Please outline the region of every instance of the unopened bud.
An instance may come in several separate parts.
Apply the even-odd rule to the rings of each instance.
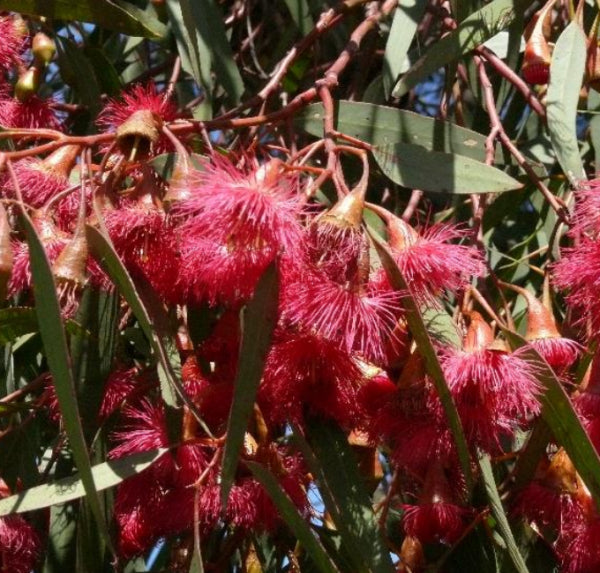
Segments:
[[[15,86],[15,96],[20,102],[24,102],[36,94],[39,88],[41,76],[40,69],[36,66],[32,66],[23,73],[19,77]]]
[[[56,46],[53,40],[45,34],[39,31],[34,37],[32,41],[32,52],[36,62],[45,65],[49,64],[52,60],[56,51]]]

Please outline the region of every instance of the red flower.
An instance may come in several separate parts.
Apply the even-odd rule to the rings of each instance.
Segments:
[[[117,209],[106,211],[105,216],[107,228],[117,251],[122,257],[129,271],[135,274],[141,274],[166,301],[178,302],[182,296],[177,281],[180,263],[179,248],[175,230],[167,220],[165,214],[153,205],[137,201],[124,203]]]
[[[152,386],[156,384],[156,381],[139,373],[137,368],[131,368],[117,367],[109,376],[106,382],[103,398],[99,413],[99,417],[100,421],[104,420],[124,404],[126,400],[130,400],[134,397],[140,396]]]
[[[433,225],[419,234],[402,220],[391,216],[388,222],[389,243],[396,261],[413,294],[425,304],[430,303],[445,290],[454,292],[467,287],[472,277],[481,275],[484,269],[482,254],[474,247],[455,243],[455,241],[465,238],[468,232],[458,227],[450,225]]]
[[[0,519],[0,562],[2,566],[2,570],[11,573],[30,573],[34,568],[39,558],[41,551],[41,541],[35,529],[22,517],[18,515],[12,515]]]
[[[554,283],[559,289],[568,291],[566,298],[567,303],[579,311],[580,315],[578,322],[583,325],[588,319],[592,326],[592,335],[595,336],[600,330],[600,242],[583,236],[578,246],[561,250],[563,258],[552,267]]]
[[[51,106],[51,100],[43,100],[36,96],[32,96],[23,102],[10,97],[0,97],[0,125],[5,128],[42,129],[52,129],[56,130],[60,129],[60,123]]]
[[[600,569],[600,545],[597,543],[600,538],[600,516],[590,520],[583,520],[568,527],[560,535],[555,548],[561,564],[561,571],[564,573],[597,573]]]
[[[357,390],[363,379],[363,375],[355,361],[350,355],[324,339],[315,335],[286,332],[279,335],[268,355],[263,378],[259,391],[259,403],[266,417],[277,423],[282,423],[288,421],[301,422],[306,409],[314,411],[343,423],[352,423],[356,412]]]
[[[113,99],[108,102],[97,118],[97,124],[103,130],[114,131],[137,111],[148,111],[154,114],[164,122],[170,122],[177,118],[177,108],[175,103],[170,99],[164,97],[164,94],[158,93],[154,83],[150,83],[146,85],[136,85],[122,94],[120,100]]]
[[[235,244],[241,248],[252,248],[258,251],[265,247],[275,251],[284,250],[291,252],[296,250],[301,237],[301,229],[297,219],[302,209],[302,200],[297,177],[268,171],[270,164],[260,167],[251,164],[245,168],[238,168],[227,158],[216,155],[202,164],[203,171],[193,172],[189,198],[177,202],[172,209],[173,216],[187,219],[182,227],[183,234],[223,243]]]
[[[468,509],[457,505],[454,501],[450,485],[440,462],[433,462],[428,469],[418,505],[403,505],[404,513],[402,520],[403,527],[407,535],[418,538],[422,543],[430,543],[439,542],[451,544],[457,540],[465,529],[466,519],[472,512]]]
[[[118,458],[137,453],[169,446],[169,438],[167,430],[164,409],[162,405],[151,402],[147,397],[138,403],[125,407],[123,412],[126,422],[119,431],[113,434],[113,439],[120,444],[110,451],[111,458]]]
[[[0,51],[0,66],[3,70],[8,71],[14,66],[21,63],[21,55],[26,43],[26,35],[27,28],[25,23],[20,18],[17,20],[12,16],[0,16],[0,36],[2,40]]]
[[[523,424],[531,416],[539,412],[540,406],[538,399],[539,387],[533,367],[514,353],[508,353],[491,349],[493,334],[478,313],[473,313],[471,325],[467,334],[464,350],[447,348],[442,351],[441,361],[447,383],[457,407],[467,438],[472,446],[477,446],[488,452],[496,451],[500,448],[499,439],[502,435],[511,436],[516,428]]]
[[[399,293],[389,290],[383,290],[369,283],[359,284],[341,284],[330,279],[323,273],[312,272],[288,285],[284,294],[284,317],[304,331],[312,331],[338,345],[347,353],[356,353],[368,360],[379,362],[385,361],[386,343],[391,335],[400,315]]]

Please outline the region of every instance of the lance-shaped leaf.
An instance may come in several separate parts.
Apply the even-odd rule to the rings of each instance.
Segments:
[[[487,164],[459,155],[428,150],[418,145],[403,143],[396,143],[392,145],[373,149],[373,155],[386,176],[396,183],[411,188],[416,188],[427,191],[455,194],[498,193],[521,188],[522,184],[504,172]]]
[[[87,494],[80,475],[76,475],[71,477],[63,478],[54,482],[37,486],[0,500],[0,516],[36,510],[58,504],[62,504],[82,497]],[[124,480],[145,470],[160,458],[168,450],[164,448],[135,454],[115,460],[108,461],[94,466],[91,471],[97,492],[116,486]]]
[[[38,319],[38,323],[46,357],[59,404],[65,430],[68,437],[74,460],[81,476],[81,480],[94,516],[108,546],[112,549],[109,532],[103,517],[98,494],[95,488],[91,470],[91,465],[80,418],[69,354],[53,274],[44,249],[31,220],[23,211],[21,219],[26,232],[29,249],[33,290],[36,303],[35,307]]]
[[[277,508],[284,521],[309,555],[318,569],[322,573],[335,573],[339,571],[325,550],[317,536],[313,533],[308,524],[300,514],[286,493],[282,489],[276,479],[266,468],[255,462],[246,462],[246,466],[251,470],[254,476],[262,485]]]
[[[482,454],[479,458],[479,465],[481,470],[483,483],[493,515],[498,525],[498,528],[506,545],[506,549],[515,569],[519,573],[529,573],[524,559],[519,550],[511,529],[497,489],[489,456]]]
[[[189,408],[207,434],[211,435],[210,430],[203,421],[195,405],[184,390],[179,377],[180,360],[175,343],[164,325],[169,322],[160,304],[156,303],[153,294],[146,289],[146,296],[152,306],[152,320],[148,308],[148,302],[143,300],[128,272],[107,237],[93,227],[88,225],[86,231],[89,248],[92,255],[117,287],[131,308],[144,334],[152,346],[154,356],[157,362],[157,369],[160,381],[161,394],[168,408],[166,416],[175,415],[179,402],[178,397]]]
[[[358,469],[357,460],[347,441],[345,434],[338,428],[314,419],[307,427],[307,435],[310,445],[303,441],[299,432],[295,431],[294,436],[318,482],[326,505],[342,538],[343,545],[353,563],[353,572],[392,573],[394,569],[389,553],[381,537],[368,493]]]
[[[386,106],[360,102],[340,101],[336,103],[334,126],[337,131],[373,145],[383,150],[394,144],[401,143],[418,145],[426,150],[461,155],[483,162],[486,158],[485,136],[475,131],[461,127],[451,123],[420,115],[416,113]],[[296,126],[319,138],[323,136],[323,125],[324,109],[321,103],[310,105],[293,119]],[[498,151],[497,162],[502,162],[502,155]]]
[[[406,320],[419,350],[424,360],[427,371],[433,382],[443,407],[449,427],[454,439],[468,491],[471,492],[474,482],[472,474],[469,451],[464,432],[456,407],[446,381],[433,344],[418,306],[388,247],[374,233],[370,232],[370,236],[389,280],[394,289],[403,293],[402,301],[406,314]]]
[[[206,113],[212,113],[209,109],[212,96],[212,84],[211,70],[212,58],[209,48],[195,26],[194,18],[189,1],[167,0],[167,7],[183,68],[193,77],[204,92],[207,105]]]
[[[148,312],[132,280],[122,262],[107,238],[99,231],[93,227],[88,225],[86,231],[90,251],[92,255],[115,284],[131,308],[140,325],[142,330],[152,346],[157,360],[163,398],[168,406],[177,406],[176,390],[180,384],[169,358],[169,353],[164,343],[157,334]],[[182,389],[181,394],[185,395]]]
[[[157,18],[154,10],[142,10],[134,4],[124,0],[54,0],[50,1],[30,0],[0,0],[0,9],[8,11],[15,11],[34,16],[40,16],[53,20],[79,21],[97,24],[101,27],[131,36],[139,36],[154,39],[163,39],[166,35],[166,28]]]
[[[242,337],[232,403],[227,426],[227,437],[224,448],[221,477],[221,498],[223,507],[227,506],[227,499],[234,480],[240,453],[253,409],[256,395],[263,373],[266,359],[277,320],[279,283],[277,262],[273,261],[267,268],[259,280],[252,298],[242,313]]]
[[[38,322],[36,312],[34,308],[22,307],[13,307],[0,310],[0,344],[5,344],[15,341],[18,337],[38,330]]]
[[[433,44],[427,52],[400,80],[392,92],[393,97],[399,98],[422,81],[442,67],[450,63],[483,43],[511,24],[518,13],[523,13],[531,4],[530,0],[494,0],[469,16],[460,23],[457,29]]]
[[[385,49],[383,64],[383,83],[386,100],[390,96],[392,89],[403,70],[407,54],[427,4],[426,0],[408,0],[399,3],[395,12]]]
[[[227,37],[222,15],[218,6],[213,0],[168,0],[167,5],[174,28],[176,38],[180,52],[197,82],[206,90],[211,90],[212,82],[210,77],[211,69],[214,69],[217,78],[225,90],[232,106],[238,104],[244,91],[244,84],[236,64],[233,59],[233,53]]]
[[[583,427],[568,396],[551,368],[533,347],[529,345],[523,337],[518,334],[506,329],[502,329],[513,350],[519,348],[520,358],[528,361],[534,366],[537,378],[542,388],[540,399],[542,406],[542,417],[552,432],[558,443],[564,448],[596,502],[600,503],[600,458]]]
[[[552,57],[547,99],[547,108],[548,128],[553,146],[562,169],[573,184],[585,178],[585,174],[577,140],[576,122],[577,118],[577,109],[582,81],[584,76],[586,56],[586,37],[579,24],[575,21],[570,23],[557,40]]]

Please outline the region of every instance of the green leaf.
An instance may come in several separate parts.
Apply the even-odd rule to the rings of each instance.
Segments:
[[[204,111],[207,120],[212,113],[211,105],[213,85],[211,73],[211,67],[212,61],[210,49],[195,26],[193,14],[188,0],[181,2],[177,0],[167,0],[167,8],[182,64],[183,69],[189,73],[203,90],[205,97]]]
[[[327,508],[330,512],[339,531],[345,548],[353,562],[355,572],[392,573],[394,569],[389,553],[381,537],[368,493],[358,469],[358,462],[342,431],[331,424],[314,419],[307,427],[308,441],[321,470],[318,479],[321,491],[326,489],[329,495],[323,495]]]
[[[274,260],[267,268],[259,280],[252,299],[242,313],[242,338],[240,348],[239,360],[235,382],[233,399],[228,421],[226,442],[224,448],[221,477],[221,493],[222,507],[226,507],[230,489],[233,483],[240,453],[253,409],[255,398],[262,376],[267,355],[277,320],[279,281],[277,264]]]
[[[461,337],[457,326],[451,315],[444,310],[433,306],[429,306],[420,310],[421,314],[427,330],[433,338],[445,345],[450,345],[456,348],[460,348],[462,343]]]
[[[131,308],[139,323],[142,330],[152,346],[154,354],[158,364],[158,372],[161,379],[161,390],[163,399],[168,406],[177,407],[178,403],[176,392],[186,401],[187,396],[181,387],[175,371],[169,359],[169,352],[165,345],[156,332],[156,327],[151,320],[149,313],[125,267],[108,239],[99,231],[88,224],[86,231],[88,244],[92,255],[118,288]]]
[[[487,137],[472,130],[460,127],[454,124],[391,107],[361,102],[339,101],[336,105],[334,123],[335,129],[345,134],[373,145],[384,150],[391,145],[402,143],[418,145],[427,150],[461,155],[483,162],[486,158],[485,142]],[[321,103],[310,105],[293,119],[296,126],[319,138],[323,137],[323,125],[324,109]],[[502,161],[502,155],[497,154],[498,163]]]
[[[17,494],[0,500],[0,516],[35,510],[78,499],[86,495],[86,490],[79,474],[28,489]],[[124,480],[143,471],[149,467],[169,450],[162,448],[135,454],[115,460],[111,460],[94,466],[91,471],[97,492],[116,486]]]
[[[299,514],[298,510],[272,474],[266,468],[255,462],[248,461],[245,465],[250,469],[254,476],[263,486],[277,508],[282,518],[310,556],[321,573],[335,573],[339,571],[321,544],[320,540],[316,537],[303,517]]]
[[[548,128],[553,146],[562,169],[573,184],[586,177],[578,145],[576,128],[577,108],[581,86],[585,70],[586,50],[586,37],[579,24],[574,21],[567,26],[558,39],[554,48],[550,70],[550,78],[547,97],[547,110]]]
[[[419,83],[442,67],[450,63],[483,43],[511,24],[518,13],[522,13],[532,3],[528,0],[494,0],[469,16],[459,24],[458,28],[432,45],[425,55],[402,77],[392,92],[393,97],[400,98]]]
[[[53,378],[53,382],[63,420],[64,428],[68,437],[74,460],[81,476],[81,480],[99,529],[103,532],[107,545],[112,548],[109,532],[103,518],[99,499],[92,476],[90,460],[81,424],[66,339],[52,271],[42,244],[28,215],[23,211],[21,219],[26,232],[31,264],[32,281],[39,327],[50,372]]]
[[[600,501],[600,460],[597,453],[573,408],[571,401],[551,368],[533,347],[520,335],[507,329],[502,329],[513,350],[520,348],[520,358],[530,362],[534,368],[542,389],[540,400],[542,405],[542,417],[549,427],[558,443],[564,448],[596,502]]]
[[[167,5],[174,29],[181,57],[187,57],[192,73],[197,82],[207,90],[207,96],[209,100],[212,83],[210,76],[211,67],[215,72],[217,78],[227,93],[227,98],[230,104],[235,105],[239,102],[244,91],[244,84],[236,64],[233,59],[233,53],[227,37],[220,9],[213,0],[167,0]]]
[[[482,454],[479,458],[479,464],[485,489],[493,515],[496,521],[501,534],[506,544],[508,554],[515,568],[518,573],[529,573],[527,566],[519,550],[511,529],[499,495],[495,481],[489,456]]]
[[[109,59],[104,51],[93,46],[85,45],[84,50],[85,55],[88,59],[93,67],[101,92],[109,96],[115,97],[119,95],[123,86],[120,79],[119,74],[113,64]]]
[[[54,0],[50,1],[30,0],[0,0],[0,10],[13,11],[35,16],[40,16],[50,19],[87,22],[97,24],[101,27],[131,36],[140,36],[158,40],[166,37],[166,28],[155,16],[153,11],[144,11],[129,2],[122,0]]]
[[[22,335],[38,331],[38,326],[37,315],[34,308],[22,307],[15,307],[11,308],[0,309],[0,344],[5,344],[13,342]]]
[[[304,36],[310,32],[314,27],[314,21],[312,17],[310,9],[306,0],[283,0],[288,9],[301,35]]]
[[[82,103],[87,106],[90,112],[93,116],[97,115],[101,105],[101,91],[94,68],[91,63],[85,55],[81,47],[69,39],[57,36],[57,44],[58,60],[62,77],[73,89],[75,93]]]
[[[233,53],[227,36],[220,7],[215,0],[187,0],[190,4],[199,33],[211,51],[213,67],[217,78],[225,90],[230,104],[235,105],[239,103],[244,92],[244,83],[233,57]]]
[[[497,193],[521,188],[522,184],[502,171],[493,167],[464,156],[428,150],[421,146],[403,143],[397,143],[390,146],[373,149],[373,155],[386,176],[396,183],[411,188],[417,188],[422,190],[452,194]]]
[[[386,44],[383,63],[383,83],[386,100],[390,97],[392,89],[403,70],[407,54],[427,4],[426,0],[408,0],[403,2],[396,8],[389,35]]]
[[[394,289],[403,292],[402,303],[406,312],[406,319],[411,333],[424,360],[427,371],[434,383],[454,439],[468,491],[472,491],[474,483],[471,467],[469,451],[460,419],[447,384],[432,341],[426,327],[423,317],[407,283],[401,273],[388,248],[375,234],[370,232],[370,237],[373,242],[389,280]]]

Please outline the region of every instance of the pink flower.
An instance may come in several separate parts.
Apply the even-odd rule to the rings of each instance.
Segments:
[[[591,237],[596,238],[600,230],[600,179],[594,179],[581,183],[576,191],[576,205],[573,217],[574,225],[571,230],[571,234],[575,236],[581,233],[589,233]]]
[[[154,83],[150,83],[146,85],[137,84],[123,93],[120,100],[113,99],[108,102],[97,118],[97,124],[103,130],[114,131],[127,120],[136,112],[141,110],[148,111],[157,116],[163,122],[170,122],[177,118],[177,108],[175,103],[170,99],[164,97],[164,94],[158,93]]]
[[[268,171],[269,164],[261,167],[254,165],[251,159],[247,157],[248,167],[238,168],[227,158],[214,154],[210,161],[204,161],[201,171],[193,172],[189,198],[177,202],[171,211],[176,218],[185,218],[182,228],[183,234],[206,239],[219,243],[234,244],[242,248],[260,251],[265,247],[274,251],[285,250],[292,252],[296,250],[301,237],[301,230],[298,218],[302,209],[302,198],[297,177]]]
[[[500,447],[499,438],[503,436],[511,436],[516,429],[541,410],[538,398],[540,389],[532,366],[520,358],[517,353],[508,353],[491,349],[490,345],[493,340],[493,336],[489,327],[477,313],[472,313],[472,322],[467,333],[464,351],[451,348],[444,349],[441,354],[441,362],[447,383],[457,408],[469,443],[489,452],[497,451]]]
[[[23,159],[15,164],[14,168],[15,174],[19,182],[23,198],[26,203],[36,208],[42,207],[49,199],[67,187],[69,183],[67,177],[60,173],[54,173],[52,170],[45,167],[44,161],[37,159]],[[15,199],[15,193],[9,178],[6,187],[10,192],[10,197]]]
[[[466,237],[468,232],[456,226],[440,224],[432,226],[419,234],[402,220],[391,216],[388,222],[389,243],[397,264],[412,292],[425,304],[432,301],[445,290],[453,292],[466,288],[473,276],[480,276],[484,270],[483,258],[480,252],[472,246],[462,245],[455,242]]]
[[[151,402],[149,398],[145,398],[134,405],[126,406],[123,411],[126,422],[122,425],[121,429],[113,434],[113,439],[120,444],[110,451],[110,458],[120,458],[132,454],[170,446],[163,405]]]
[[[355,361],[350,355],[324,339],[312,334],[286,332],[279,334],[268,355],[263,378],[259,391],[258,401],[266,417],[277,423],[282,423],[288,421],[301,422],[306,409],[314,411],[343,423],[352,423],[356,409],[357,391],[364,377]]]
[[[368,243],[362,224],[365,201],[364,197],[365,189],[359,186],[347,195],[338,200],[331,209],[319,215],[313,220],[304,236],[305,258],[308,266],[327,276],[330,280],[340,283],[355,282],[364,271],[364,259],[368,257]]]
[[[554,283],[559,289],[567,291],[566,301],[580,313],[579,323],[583,324],[589,320],[592,327],[592,337],[600,331],[600,242],[583,236],[580,243],[575,247],[562,249],[563,258],[554,265],[552,269]]]
[[[51,106],[51,100],[43,100],[36,96],[32,96],[23,102],[11,97],[0,97],[0,126],[7,128],[42,129],[52,129],[57,130],[61,127],[60,123]]]
[[[8,71],[14,66],[21,63],[21,55],[26,43],[26,38],[24,34],[26,30],[26,25],[21,19],[21,22],[15,20],[13,16],[5,15],[7,16],[0,16],[0,38],[2,38],[2,44],[0,50],[0,66],[3,70]]]
[[[276,254],[274,249],[265,246],[258,248],[252,245],[246,245],[235,242],[217,242],[207,239],[183,234],[180,247],[181,251],[181,266],[177,280],[177,285],[183,292],[186,299],[194,303],[207,302],[212,306],[223,304],[235,307],[250,298],[259,279]]]
[[[24,518],[18,515],[6,516],[0,519],[0,562],[2,566],[2,570],[11,573],[30,573],[36,565],[41,553],[41,541],[37,532]]]
[[[323,273],[310,272],[287,286],[284,295],[284,303],[283,310],[284,318],[305,331],[313,331],[320,336],[338,345],[347,353],[357,353],[367,360],[384,361],[387,341],[391,335],[401,313],[398,293],[390,290],[383,290],[369,283],[359,284],[341,284],[332,280]]]

